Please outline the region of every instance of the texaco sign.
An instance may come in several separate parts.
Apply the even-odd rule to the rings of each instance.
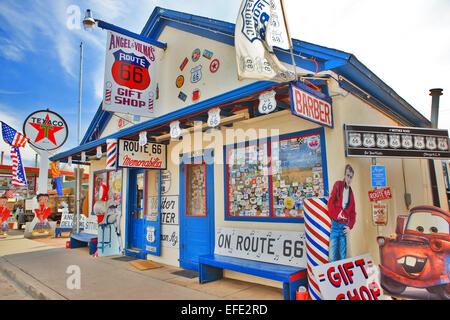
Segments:
[[[30,139],[29,143],[33,146],[41,150],[48,150],[46,151],[54,150],[60,147],[65,143],[68,136],[68,127],[64,119],[54,112],[47,110],[40,110],[29,115],[25,121],[23,127],[24,134]]]

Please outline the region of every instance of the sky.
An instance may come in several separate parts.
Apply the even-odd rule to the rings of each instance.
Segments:
[[[98,28],[90,32],[83,30],[81,22],[87,8],[91,9],[95,18],[100,19],[137,33],[141,31],[156,6],[234,23],[242,0],[213,1],[209,0],[126,0],[20,0],[0,0],[0,119],[21,132],[26,117],[36,111],[48,108],[64,118],[69,128],[69,137],[66,142],[57,152],[65,151],[78,145],[78,106],[80,67],[80,43],[83,42],[81,137],[83,137],[102,100],[106,39],[106,31]],[[438,127],[444,129],[450,129],[450,22],[450,0],[317,0],[313,1],[293,0],[283,0],[288,26],[292,38],[351,53],[411,105],[429,120],[431,113],[431,100],[429,89],[442,87]],[[35,166],[35,152],[28,146],[21,152],[25,166]],[[10,164],[9,146],[1,139],[0,151],[5,151],[4,164]]]

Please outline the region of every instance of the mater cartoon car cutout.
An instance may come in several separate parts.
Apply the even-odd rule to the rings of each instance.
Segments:
[[[401,294],[407,286],[418,288],[424,288],[430,292],[435,293],[446,299],[450,299],[450,236],[449,232],[450,226],[450,213],[436,207],[422,205],[410,209],[410,214],[397,217],[396,238],[376,237],[380,250],[380,258],[381,284],[384,289],[395,295]]]

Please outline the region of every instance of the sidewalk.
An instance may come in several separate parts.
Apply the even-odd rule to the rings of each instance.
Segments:
[[[0,239],[0,271],[17,284],[35,299],[66,300],[113,300],[117,299],[132,300],[209,300],[213,299],[238,300],[283,300],[283,294],[281,289],[230,279],[225,279],[200,285],[197,278],[192,279],[172,274],[182,268],[165,265],[159,268],[141,271],[134,267],[127,261],[121,261],[113,258],[119,257],[93,257],[89,255],[88,248],[66,249],[65,244],[69,237],[57,238],[47,237],[34,240],[23,238],[23,232],[15,230],[10,230],[10,235],[5,239]],[[71,265],[79,267],[81,284],[79,289],[68,289],[67,280],[74,274],[66,272]]]

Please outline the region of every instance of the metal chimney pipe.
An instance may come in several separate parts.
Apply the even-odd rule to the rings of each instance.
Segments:
[[[436,89],[430,89],[430,94],[428,95],[432,96],[431,116],[432,129],[433,128],[437,128],[438,126],[438,118],[439,106],[439,102],[440,96],[444,94],[442,93],[443,89],[439,88],[434,88]]]
[[[439,100],[443,90],[444,89],[436,88],[434,89],[430,89],[430,96],[432,96],[431,117],[431,127],[437,129],[438,125]],[[432,195],[433,201],[433,206],[440,207],[439,193],[438,188],[434,162],[432,158],[428,160]]]

